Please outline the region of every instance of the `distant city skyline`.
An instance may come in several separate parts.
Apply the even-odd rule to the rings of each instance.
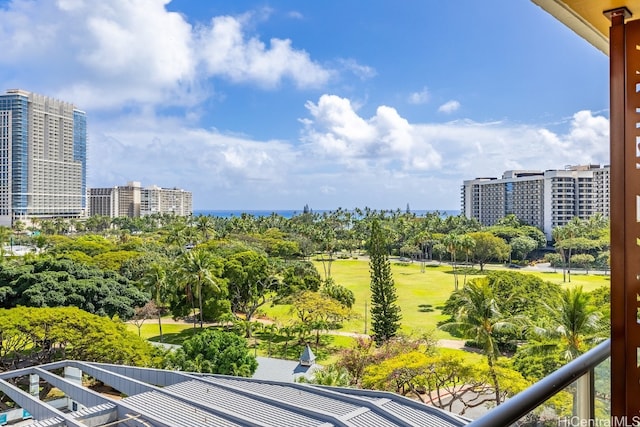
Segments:
[[[306,204],[317,210],[362,207],[384,209],[449,210],[460,210],[460,188],[464,180],[482,176],[500,176],[505,169],[559,169],[567,165],[608,163],[608,58],[528,0],[446,1],[295,2],[290,0],[213,2],[151,0],[95,2],[80,0],[0,0],[0,92],[16,87],[71,102],[87,114],[87,187],[107,187],[134,180],[192,191],[194,209],[272,210],[301,209]]]

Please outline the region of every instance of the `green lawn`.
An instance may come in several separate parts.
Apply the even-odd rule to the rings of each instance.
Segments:
[[[536,276],[541,278],[542,280],[558,284],[564,287],[575,286],[582,286],[583,290],[590,292],[597,288],[610,285],[610,275],[594,274],[586,275],[583,270],[575,271],[571,274],[571,282],[563,282],[563,277],[562,270],[559,269],[557,272],[524,272],[524,273],[536,275]]]
[[[438,322],[447,318],[440,313],[442,306],[454,289],[454,278],[451,265],[428,265],[423,272],[419,263],[402,264],[392,261],[391,268],[402,313],[402,331],[408,334],[418,335],[424,332],[435,331],[435,338],[451,338],[450,334],[436,329]],[[370,307],[369,266],[367,260],[335,260],[332,265],[332,276],[336,283],[343,285],[353,291],[356,299],[353,309],[354,317],[343,324],[342,332],[365,333],[365,315],[370,325],[369,312]],[[587,275],[582,271],[574,272],[571,277],[571,283],[563,283],[562,271],[552,272],[534,272],[519,270],[509,270],[527,274],[533,274],[545,280],[567,286],[581,286],[588,291],[609,285],[609,276],[591,274]],[[191,323],[163,323],[164,343],[179,344],[194,333]],[[291,324],[293,320],[289,305],[264,306],[262,310],[267,317],[282,325]],[[141,337],[160,342],[157,319],[145,321],[141,329]],[[327,350],[350,346],[354,338],[333,336],[324,344]],[[259,345],[258,354],[266,355],[266,347],[264,342]],[[292,348],[286,352],[291,358],[298,349]],[[129,329],[137,334],[136,325],[128,324]],[[324,357],[331,359],[330,351],[322,351]],[[505,269],[500,266],[490,265],[486,269]],[[316,266],[321,273],[324,269],[319,261]],[[459,283],[461,287],[465,278],[460,274]],[[477,276],[468,275],[465,279],[470,280]]]
[[[343,348],[349,348],[353,346],[354,338],[348,336],[330,335],[321,336],[320,346],[316,347],[313,337],[310,338],[312,347],[319,362],[326,364],[335,363],[338,358],[338,351]],[[185,340],[201,330],[199,327],[193,329],[193,324],[187,323],[163,323],[163,343],[180,345]],[[285,347],[283,336],[278,335],[273,337],[270,351],[272,356],[294,360],[298,358],[304,347],[296,338],[292,338]],[[248,339],[248,346],[260,356],[268,356],[269,352],[268,335],[263,332],[254,332],[254,339]],[[140,329],[140,337],[151,341],[160,342],[159,329],[157,319],[149,319],[143,323]],[[138,335],[138,327],[132,323],[127,323],[127,328],[132,332]]]
[[[392,263],[392,272],[397,289],[398,303],[402,310],[402,328],[404,332],[417,334],[435,329],[438,322],[446,318],[440,312],[440,308],[454,289],[453,277],[450,273],[452,267],[444,266],[430,266],[423,274],[418,263],[404,265]],[[370,307],[369,302],[371,298],[369,287],[369,263],[361,260],[339,260],[332,263],[332,276],[336,283],[343,285],[355,293],[355,303],[353,308],[354,318],[344,323],[342,331],[359,333],[370,332],[368,328],[365,332],[365,315],[370,325],[369,313]],[[290,307],[283,305],[263,308],[267,316],[285,325],[291,318]],[[448,333],[437,331],[437,338],[451,337]],[[318,270],[323,272],[322,265],[317,263]]]
[[[163,322],[162,326],[164,343],[173,344],[180,344],[187,338],[193,335],[194,331],[193,324],[189,323],[179,324]],[[159,329],[157,318],[145,320],[140,329],[140,335],[143,339],[160,342]],[[132,333],[138,334],[138,327],[132,323],[127,323],[127,327]]]
[[[398,301],[402,311],[402,332],[415,334],[436,329],[437,323],[445,318],[440,309],[454,289],[454,279],[451,266],[447,264],[437,265],[427,265],[422,273],[420,263],[403,264],[391,261],[391,267],[394,280],[397,289]],[[369,265],[366,260],[348,260],[334,260],[331,268],[332,276],[336,283],[353,290],[356,300],[353,308],[354,318],[344,323],[342,331],[361,333],[365,332],[365,316],[369,316],[370,289]],[[533,274],[545,280],[565,286],[582,286],[584,290],[589,291],[599,287],[609,285],[609,276],[591,274],[587,275],[582,271],[575,271],[571,276],[571,283],[563,283],[562,271],[552,272],[533,272],[521,270],[511,270],[501,266],[489,265],[485,269],[504,269],[525,274]],[[279,305],[272,307],[265,307],[263,310],[267,316],[283,324],[291,321],[290,306]],[[449,334],[443,331],[436,330],[436,338],[451,338]],[[321,275],[324,270],[321,262],[315,262],[316,266]],[[462,287],[464,275],[459,275],[459,283]],[[470,280],[477,276],[468,275],[466,279]]]

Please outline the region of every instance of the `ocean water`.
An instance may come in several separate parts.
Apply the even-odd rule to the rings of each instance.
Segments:
[[[258,217],[265,216],[269,216],[275,213],[285,218],[290,218],[294,216],[302,214],[303,209],[295,210],[289,210],[285,209],[279,210],[208,210],[193,210],[193,216],[209,216],[225,218],[230,218],[234,216],[238,217],[242,215],[243,213]],[[460,214],[460,210],[439,210],[443,217],[450,216],[456,216]],[[435,210],[412,210],[410,211],[418,216],[423,216],[429,213],[437,211]],[[330,210],[312,210],[316,213],[331,212]]]

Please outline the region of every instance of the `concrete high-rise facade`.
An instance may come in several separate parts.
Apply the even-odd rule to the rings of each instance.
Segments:
[[[76,108],[73,104],[23,90],[13,89],[0,96],[0,225],[10,225],[16,220],[29,221],[34,218],[80,218],[86,213],[86,114]]]
[[[156,213],[170,213],[179,216],[188,216],[192,215],[192,193],[178,188],[162,188],[154,185],[143,189],[141,197],[141,216],[150,215]]]
[[[107,188],[90,188],[89,193],[89,212],[91,216],[99,215],[113,217],[137,217],[155,214],[173,214],[179,216],[192,216],[192,193],[178,188],[162,188],[154,185],[142,189],[140,182],[130,182],[125,186],[119,186]]]
[[[109,187],[107,188],[91,188],[89,191],[89,215],[93,216],[97,215],[106,216],[113,218],[118,217],[140,217],[141,199],[141,183],[133,181],[124,186]]]
[[[464,181],[462,188],[462,213],[469,218],[476,218],[484,225],[492,225],[505,216],[513,214],[526,223],[542,229],[549,240],[553,228],[567,224],[573,217],[587,219],[597,213],[609,218],[609,182],[610,170],[609,166],[591,165],[579,166],[569,166],[562,170],[548,170],[544,171],[526,170],[506,171],[501,178],[480,178]]]

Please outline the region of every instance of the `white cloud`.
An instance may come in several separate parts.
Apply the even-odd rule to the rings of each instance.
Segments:
[[[200,43],[202,59],[210,74],[225,76],[234,81],[251,81],[265,87],[276,87],[284,77],[290,78],[298,87],[318,87],[327,82],[331,73],[319,65],[311,61],[308,54],[304,51],[296,50],[291,47],[291,40],[271,39],[269,49],[258,38],[252,37],[247,40],[242,30],[243,21],[229,16],[212,18],[211,27],[205,29],[200,36]]]
[[[426,87],[421,90],[421,91],[410,94],[408,100],[409,103],[418,105],[420,104],[424,104],[428,102],[430,98],[430,94],[427,88]]]
[[[276,87],[286,79],[299,88],[318,87],[328,82],[332,72],[312,60],[307,52],[293,47],[291,40],[272,38],[267,46],[258,37],[246,35],[252,15],[237,17],[226,16],[213,18],[210,25],[194,27],[180,14],[166,10],[167,0],[111,0],[107,2],[83,0],[34,1],[14,0],[0,11],[0,78],[10,87],[24,87],[70,100],[86,109],[105,108],[121,108],[123,104],[148,105],[193,105],[209,95],[208,79],[224,77],[233,81],[254,84],[264,87]],[[256,13],[254,19],[265,19]]]
[[[69,100],[89,111],[89,186],[112,186],[139,179],[145,185],[179,186],[194,191],[196,207],[295,208],[290,201],[312,202],[312,208],[334,208],[338,206],[404,207],[408,201],[412,207],[458,208],[461,180],[482,176],[499,176],[507,169],[557,169],[567,164],[608,163],[608,119],[588,111],[578,111],[568,122],[564,131],[506,122],[480,123],[470,120],[435,123],[412,122],[390,105],[368,106],[366,94],[359,93],[359,101],[328,94],[306,104],[308,115],[301,120],[301,141],[261,140],[225,133],[193,124],[210,118],[204,100],[222,100],[228,94],[218,91],[216,78],[270,89],[287,83],[300,88],[317,88],[331,81],[334,71],[314,61],[311,56],[288,39],[263,40],[251,29],[272,13],[266,9],[240,16],[221,16],[194,27],[183,15],[167,11],[168,0],[53,0],[49,1],[15,0],[0,5],[0,78],[6,88],[19,87]],[[376,70],[351,59],[336,59],[335,68],[366,80],[375,76]],[[170,110],[184,119],[155,116],[156,106],[188,106],[193,108]],[[425,88],[411,95],[409,101],[418,104],[429,102],[429,91]],[[454,99],[440,106],[439,111],[447,114],[461,107]],[[226,126],[216,121],[205,126]]]
[[[341,59],[338,61],[343,68],[354,74],[354,75],[362,80],[366,80],[375,77],[377,73],[375,69],[369,66],[359,64],[356,60],[352,59]]]
[[[601,164],[608,163],[609,130],[607,118],[600,116],[595,116],[589,111],[580,111],[574,115],[568,124],[570,129],[565,133],[557,133],[545,128],[529,125],[518,125],[502,122],[484,124],[470,121],[458,121],[442,124],[424,124],[415,126],[433,145],[443,159],[441,173],[456,176],[460,179],[470,179],[481,176],[501,176],[506,169],[536,169],[540,170],[561,168],[568,164]]]
[[[443,104],[438,108],[438,112],[443,112],[441,113],[449,114],[454,112],[458,110],[461,106],[459,102],[455,100],[451,100]]]
[[[102,122],[91,128],[88,176],[90,186],[113,186],[137,179],[145,185],[178,186],[194,191],[195,207],[263,208],[267,209],[300,208],[307,202],[315,209],[346,207],[402,208],[409,202],[414,208],[455,209],[460,205],[459,189],[463,180],[483,176],[501,176],[505,170],[562,168],[566,164],[608,163],[608,119],[586,111],[577,112],[567,124],[566,132],[558,133],[542,127],[504,122],[481,123],[465,120],[442,123],[411,123],[390,106],[379,106],[371,118],[362,117],[348,99],[325,94],[316,103],[307,102],[309,116],[301,121],[303,141],[259,140],[224,134],[214,130],[191,127],[181,120],[148,116],[129,116],[112,123]],[[299,201],[299,206],[292,206],[292,200]]]
[[[440,158],[427,141],[420,137],[413,127],[392,108],[385,106],[378,107],[375,116],[369,119],[361,118],[353,108],[349,100],[333,95],[323,95],[317,104],[308,101],[306,106],[313,118],[304,122],[305,126],[303,139],[314,153],[325,158],[329,158],[353,168],[364,169],[383,166],[397,168],[396,163],[400,163],[400,169],[426,169],[439,166]]]
[[[297,11],[291,11],[287,13],[287,15],[288,17],[293,19],[300,20],[304,19],[304,15],[301,12]]]

